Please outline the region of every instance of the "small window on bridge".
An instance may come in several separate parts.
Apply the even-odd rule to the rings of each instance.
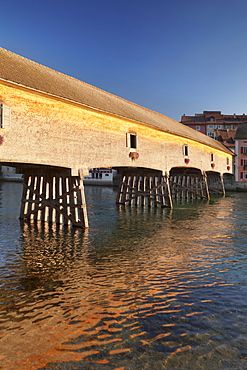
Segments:
[[[215,154],[211,153],[211,161],[214,161],[214,155]]]
[[[127,147],[133,148],[133,149],[137,148],[137,136],[136,134],[128,133],[127,134],[127,144],[126,142]]]
[[[4,104],[0,104],[0,128],[10,128],[11,118],[11,107],[8,106]]]
[[[228,166],[230,163],[230,159],[228,158],[226,160]]]
[[[188,156],[188,145],[184,145],[183,148],[183,154],[184,156]]]

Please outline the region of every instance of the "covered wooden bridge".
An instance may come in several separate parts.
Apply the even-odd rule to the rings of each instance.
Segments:
[[[83,176],[87,175],[90,168],[101,167],[117,169],[123,176],[118,198],[118,202],[124,204],[149,204],[167,206],[172,206],[172,199],[181,195],[209,197],[212,190],[224,192],[223,175],[232,173],[232,163],[233,153],[222,144],[161,114],[140,106],[64,74],[32,61],[0,47],[0,163],[16,167],[19,172],[24,174],[24,187],[21,211],[21,218],[52,221],[84,227],[88,225],[83,185]]]

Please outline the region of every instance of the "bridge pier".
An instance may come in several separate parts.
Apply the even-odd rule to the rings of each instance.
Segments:
[[[73,176],[63,173],[52,173],[52,171],[35,172],[35,171],[24,171],[23,193],[22,194],[20,214],[20,219],[31,221],[37,221],[61,224],[84,228],[88,227],[88,222],[82,173],[78,176]]]
[[[170,175],[170,184],[172,196],[175,199],[209,199],[210,195],[208,191],[207,179],[206,176],[190,174],[186,174],[182,174]]]
[[[220,173],[213,171],[206,172],[202,174],[199,169],[173,168],[169,177],[167,174],[163,176],[160,171],[150,170],[142,168],[127,168],[125,169],[121,169],[122,178],[117,197],[117,204],[130,205],[142,205],[168,207],[173,208],[173,201],[185,199],[204,199],[209,200],[212,194],[217,194],[225,196],[225,190],[223,177]]]
[[[136,205],[134,206],[141,205],[155,206],[159,205],[162,207],[166,207],[173,208],[171,193],[168,175],[164,176],[160,174],[154,173],[152,171],[148,172],[147,170],[142,171],[136,169],[136,171],[131,170],[122,174],[122,180],[119,189],[117,197],[117,204],[121,204]]]
[[[208,188],[211,195],[211,193],[213,193],[225,196],[225,189],[223,175],[220,175],[222,174],[215,172],[211,171],[207,173]]]

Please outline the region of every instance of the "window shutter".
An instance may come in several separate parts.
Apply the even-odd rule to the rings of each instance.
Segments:
[[[126,147],[130,147],[130,135],[128,132],[126,135]]]
[[[241,154],[243,154],[243,147],[241,147]]]
[[[2,120],[3,122],[2,127],[8,129],[10,128],[11,120],[11,107],[4,105],[3,108],[3,120]]]
[[[3,106],[4,105],[0,104],[0,128],[3,128]]]
[[[245,165],[244,164],[243,159],[241,159],[241,166]]]
[[[240,172],[240,178],[243,179],[243,172]]]
[[[11,120],[11,107],[8,106],[4,104],[1,104],[0,107],[0,128],[5,128],[9,129],[10,128]]]

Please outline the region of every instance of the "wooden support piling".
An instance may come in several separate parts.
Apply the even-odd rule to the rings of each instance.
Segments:
[[[44,174],[25,174],[24,179],[20,213],[20,219],[53,223],[68,225],[85,228],[88,227],[88,223],[84,190],[82,174],[78,176],[58,175],[53,175],[49,173]]]
[[[208,200],[210,199],[209,187],[208,186],[207,174],[205,172],[203,175],[204,179],[205,187]]]
[[[224,198],[225,196],[226,195],[224,182],[223,175],[220,175],[221,183],[222,187],[222,191]]]
[[[127,175],[125,173],[122,177],[122,180],[119,189],[116,202],[119,204],[127,205],[156,206],[160,205],[162,207],[172,207],[172,201],[168,177],[160,175],[158,177],[155,173],[154,175],[150,174],[132,173]]]
[[[219,173],[215,172],[211,172],[207,174],[208,190],[210,194],[216,194],[225,196],[225,190],[223,176]]]
[[[169,177],[169,182],[171,190],[171,194],[172,198],[177,199],[193,199],[208,199],[207,185],[205,182],[206,177],[195,175],[184,175],[182,176],[178,175],[174,175]]]

